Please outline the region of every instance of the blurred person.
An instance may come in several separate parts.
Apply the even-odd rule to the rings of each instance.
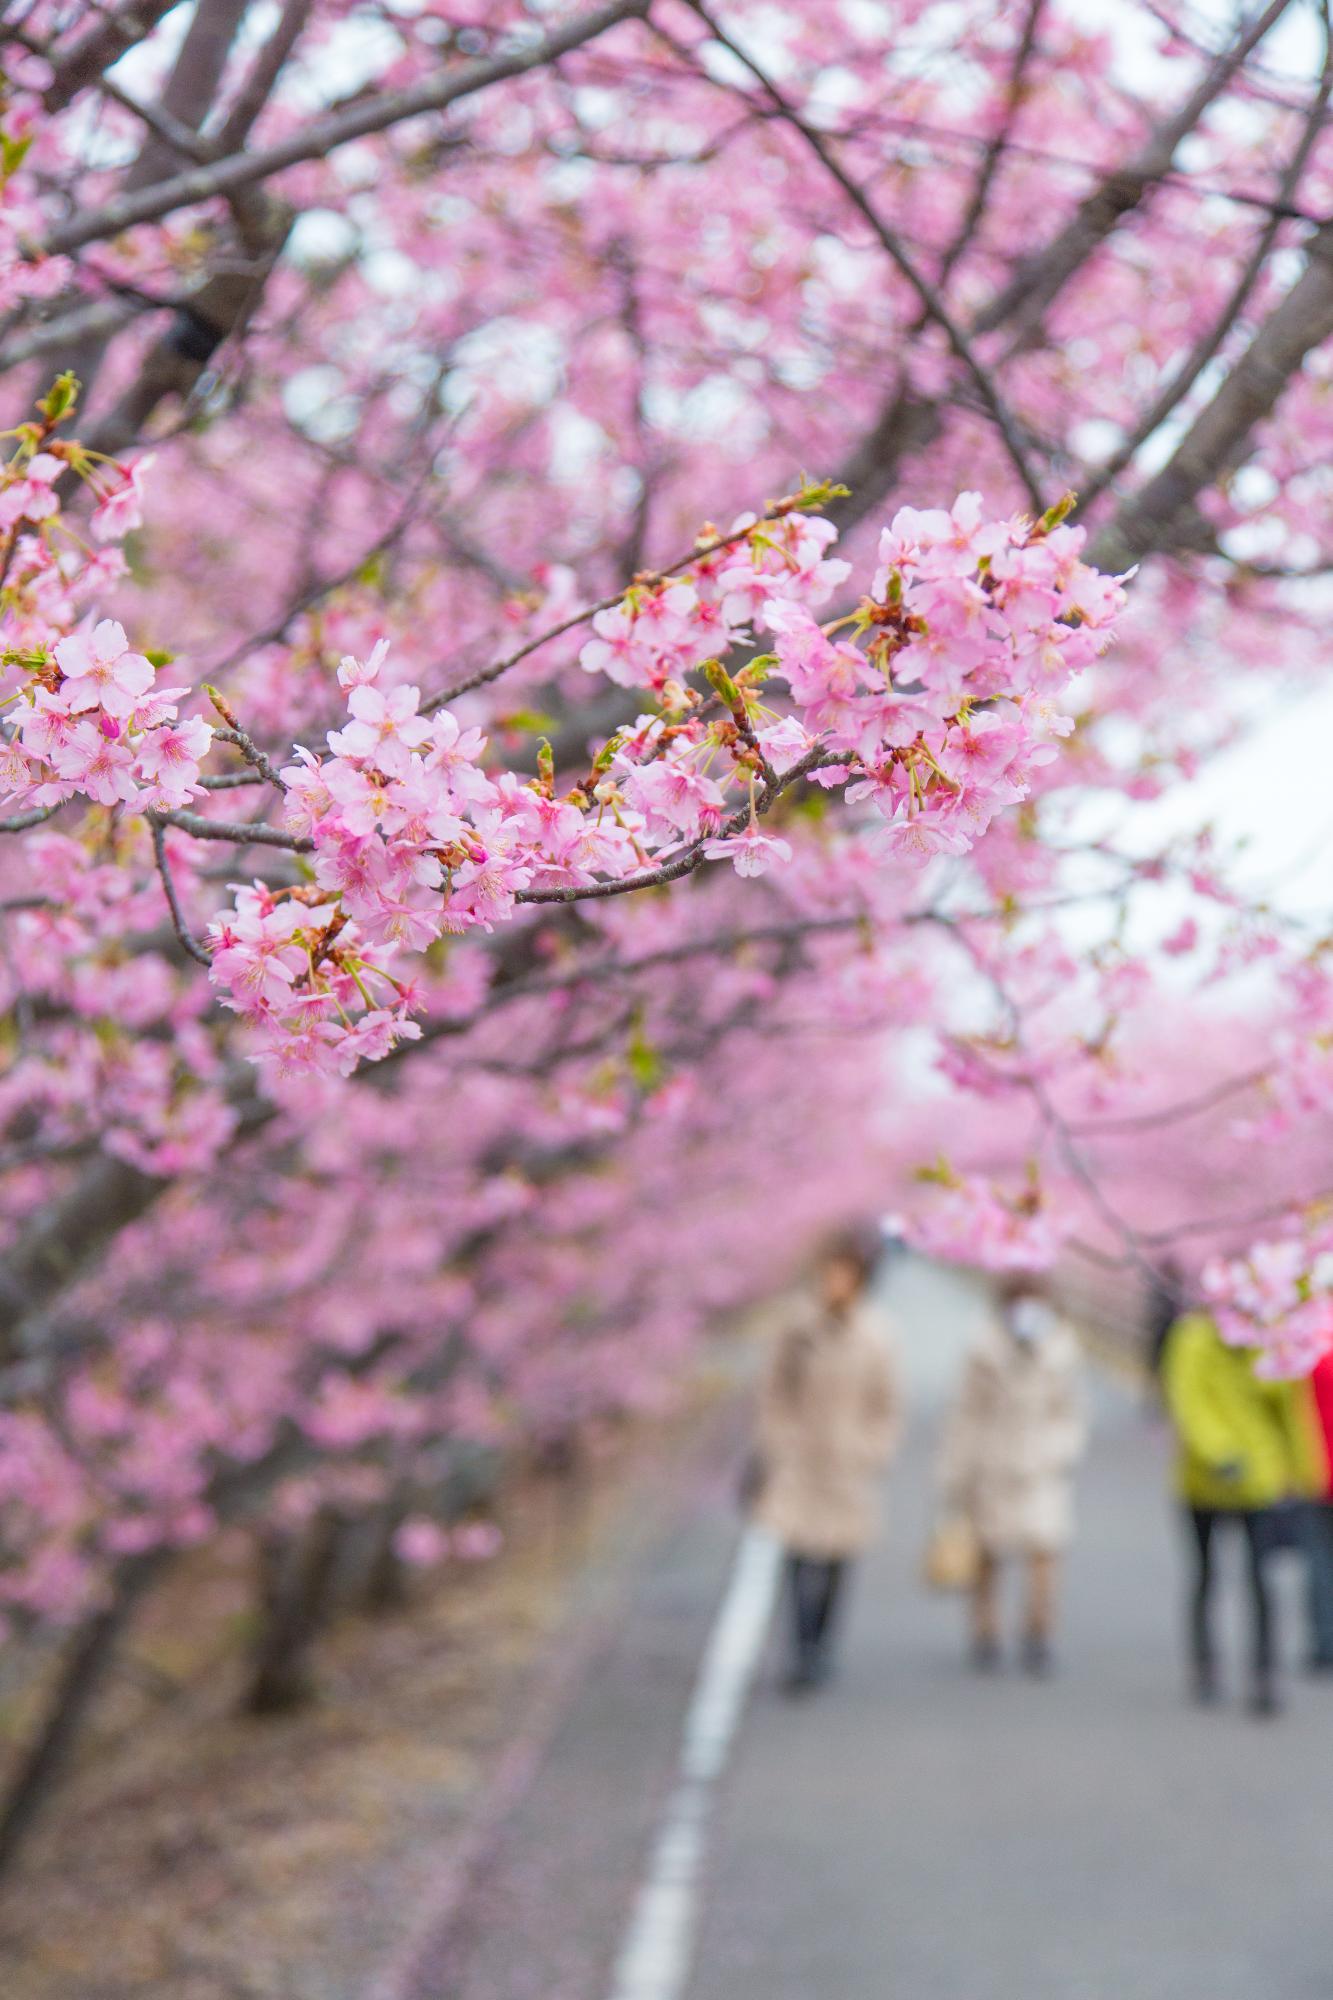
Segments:
[[[971,1601],[972,1659],[978,1670],[991,1671],[1000,1663],[999,1578],[1004,1561],[1017,1558],[1027,1566],[1022,1658],[1029,1673],[1049,1672],[1059,1563],[1073,1533],[1072,1477],[1087,1441],[1077,1342],[1051,1305],[1038,1278],[1020,1273],[1000,1281],[995,1294],[996,1309],[977,1337],[965,1360],[959,1391],[945,1424],[938,1476],[944,1508],[969,1525],[976,1542]]]
[[[1314,1494],[1302,1509],[1298,1528],[1307,1566],[1306,1595],[1308,1630],[1307,1668],[1314,1674],[1333,1673],[1333,1348],[1318,1361],[1309,1379],[1312,1407],[1322,1452],[1319,1483]]]
[[[901,1391],[890,1327],[867,1297],[881,1248],[876,1234],[850,1229],[828,1240],[819,1255],[813,1294],[778,1335],[771,1351],[760,1395],[757,1448],[751,1482],[754,1519],[776,1536],[786,1551],[792,1663],[784,1684],[793,1694],[810,1690],[827,1678],[835,1617],[844,1590],[849,1562],[872,1542],[879,1526],[881,1481],[901,1428]]]
[[[1190,1665],[1195,1699],[1212,1704],[1219,1693],[1212,1615],[1218,1527],[1237,1523],[1245,1540],[1251,1635],[1250,1712],[1263,1717],[1278,1712],[1275,1616],[1268,1566],[1278,1542],[1279,1508],[1286,1502],[1309,1499],[1319,1490],[1324,1468],[1309,1389],[1304,1382],[1259,1379],[1253,1368],[1259,1350],[1227,1344],[1210,1315],[1198,1310],[1181,1316],[1168,1334],[1163,1361],[1163,1391],[1178,1441],[1175,1482],[1185,1513],[1192,1564],[1189,1615]]]

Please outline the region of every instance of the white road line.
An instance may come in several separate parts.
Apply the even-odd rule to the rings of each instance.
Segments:
[[[676,1782],[662,1816],[616,1964],[609,2000],[682,2000],[692,1961],[702,1872],[714,1785],[725,1767],[772,1616],[780,1572],[780,1546],[760,1529],[748,1528],[740,1542],[725,1595],[708,1640],[684,1726]]]

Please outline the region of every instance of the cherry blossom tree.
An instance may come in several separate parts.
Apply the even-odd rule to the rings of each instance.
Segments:
[[[945,9],[923,0],[635,0],[598,6],[137,0],[97,12],[35,0],[6,10],[0,230],[8,452],[0,482],[4,1052],[0,1293],[0,1602],[14,1629],[71,1628],[50,1723],[17,1781],[3,1843],[18,1839],[132,1606],[170,1558],[236,1518],[332,1563],[329,1521],[372,1520],[387,1550],[441,1554],[440,1453],[539,1438],[664,1394],[703,1323],[786,1276],[831,1216],[898,1205],[929,1248],[998,1264],[1084,1258],[1132,1275],[1180,1246],[1230,1329],[1300,1367],[1325,1337],[1326,940],[1250,896],[1216,836],[1145,842],[1141,811],[1238,739],[1262,694],[1315,682],[1328,562],[1330,35],[1325,7],[1274,0],[1219,28],[1131,0],[1100,29],[1053,0]]]

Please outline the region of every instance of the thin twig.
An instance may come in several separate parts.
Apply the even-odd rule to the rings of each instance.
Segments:
[[[1051,304],[1067,282],[1153,186],[1170,174],[1177,151],[1209,108],[1228,88],[1250,54],[1292,4],[1294,0],[1269,0],[1268,6],[1251,17],[1211,65],[1181,105],[1151,132],[1140,151],[1100,180],[1046,247],[1021,261],[1008,282],[971,323],[973,335],[991,332],[1006,322],[1015,321],[1018,344],[1032,339]]]
[[[287,785],[266,754],[253,740],[240,723],[230,705],[215,687],[206,684],[205,690],[214,708],[224,719],[225,727],[214,732],[218,737],[238,748],[248,764],[268,783],[284,794],[287,789]]]
[[[427,464],[409,491],[393,522],[364,550],[335,574],[312,584],[291,602],[275,623],[264,630],[250,635],[209,670],[218,677],[224,675],[257,648],[283,641],[296,620],[336,590],[353,581],[411,525],[416,507],[429,477]]]
[[[1201,1115],[1237,1095],[1266,1081],[1272,1072],[1265,1066],[1227,1080],[1194,1096],[1151,1111],[1099,1120],[1071,1121],[1068,1129],[1075,1135],[1093,1139],[1138,1133],[1165,1124]]]
[[[987,144],[977,171],[971,196],[963,218],[940,263],[936,278],[937,285],[943,290],[959,258],[974,239],[988,205],[994,181],[1002,160],[1009,149],[1011,136],[1022,104],[1027,71],[1036,48],[1037,31],[1046,0],[1030,0],[1010,72],[1003,119]]]
[[[156,813],[149,813],[149,817],[156,866],[161,880],[176,937],[187,954],[198,963],[206,967],[211,965],[211,955],[190,930],[179,902],[165,847],[165,828]]]
[[[1325,1205],[1333,1194],[1331,1189],[1317,1190],[1301,1200],[1288,1199],[1271,1203],[1240,1214],[1195,1218],[1158,1230],[1142,1232],[1139,1238],[1142,1242],[1156,1246],[1164,1245],[1180,1237],[1229,1233],[1234,1230],[1249,1230],[1265,1223],[1287,1219],[1301,1209]]]

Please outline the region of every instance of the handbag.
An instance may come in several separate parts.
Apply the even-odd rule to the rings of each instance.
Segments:
[[[934,1525],[927,1543],[922,1564],[922,1579],[928,1589],[939,1592],[968,1592],[975,1587],[980,1565],[980,1552],[976,1533],[966,1516],[954,1513],[941,1516]]]

